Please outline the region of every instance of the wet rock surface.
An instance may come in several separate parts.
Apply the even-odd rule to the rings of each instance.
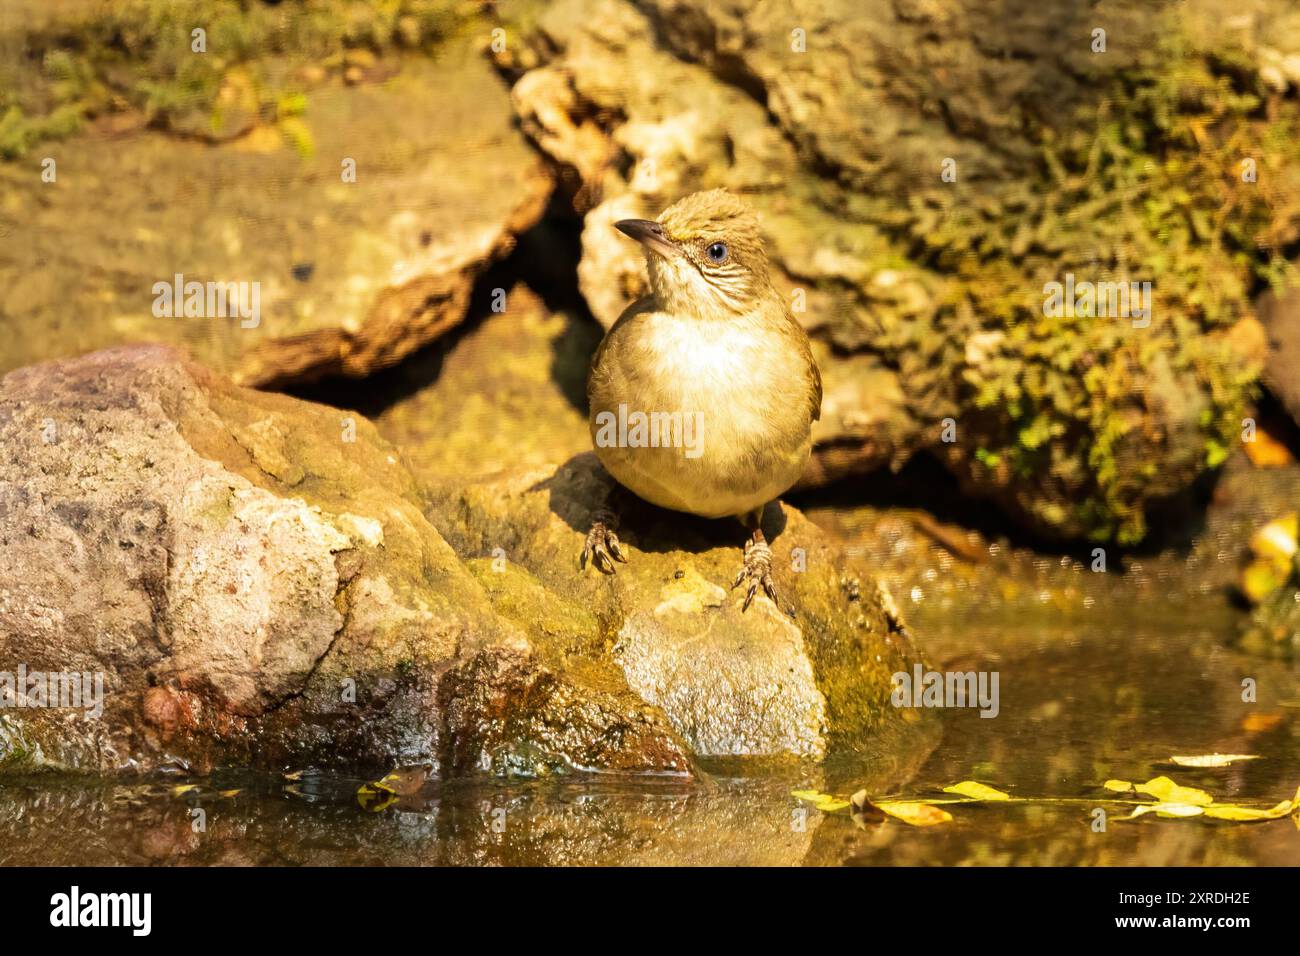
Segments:
[[[625,539],[635,562],[614,579],[576,570],[586,522],[607,480],[592,456],[424,492],[394,450],[358,415],[239,387],[162,347],[137,345],[15,371],[0,384],[0,657],[9,671],[101,673],[105,684],[102,718],[92,720],[69,708],[16,708],[0,714],[5,770],[50,766],[104,771],[233,766],[372,768],[424,763],[443,776],[483,773],[534,775],[579,769],[692,773],[694,757],[718,754],[801,757],[880,753],[923,743],[927,730],[888,706],[889,676],[916,658],[909,637],[885,596],[814,528],[791,510],[770,515],[779,548],[803,548],[807,570],[777,575],[799,615],[793,622],[762,599],[742,617],[739,596],[722,590],[740,561],[739,544],[711,525],[678,527],[661,513],[630,512]]]

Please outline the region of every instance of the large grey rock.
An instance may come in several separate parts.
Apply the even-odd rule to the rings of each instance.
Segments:
[[[0,390],[0,671],[101,673],[106,691],[103,716],[93,721],[66,709],[6,709],[0,766],[49,765],[97,770],[150,769],[174,760],[199,769],[217,764],[373,767],[420,761],[448,774],[508,768],[531,773],[573,766],[684,772],[689,756],[662,717],[618,682],[578,685],[543,664],[523,630],[497,614],[474,577],[421,512],[415,482],[397,455],[364,419],[300,401],[240,388],[161,347],[130,347],[12,372]]]
[[[822,757],[836,752],[878,755],[899,748],[914,714],[889,707],[889,677],[917,656],[887,597],[839,550],[792,510],[775,542],[784,558],[801,549],[806,571],[777,574],[800,616],[793,622],[763,599],[742,616],[738,596],[721,588],[739,565],[741,531],[633,508],[624,536],[633,561],[613,580],[575,567],[588,522],[608,480],[588,453],[557,467],[513,468],[495,476],[442,478],[425,494],[395,450],[361,416],[235,385],[163,347],[136,345],[14,371],[0,383],[0,672],[80,672],[103,675],[106,694],[98,720],[63,706],[0,710],[0,769],[48,766],[101,770],[228,766],[372,768],[425,763],[442,776],[485,772],[533,775],[582,769],[692,773],[696,755]],[[920,722],[909,746],[924,747],[929,728]]]

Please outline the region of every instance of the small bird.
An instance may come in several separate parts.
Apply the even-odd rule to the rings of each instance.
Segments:
[[[708,518],[739,517],[750,533],[733,589],[749,582],[742,609],[747,610],[760,587],[779,609],[781,605],[771,574],[772,554],[760,525],[763,509],[799,480],[811,453],[812,423],[820,417],[822,383],[807,337],[771,283],[757,217],[744,201],[724,189],[693,194],[668,207],[656,221],[634,219],[615,222],[616,228],[645,247],[651,293],[629,306],[606,334],[593,359],[587,385],[591,433],[598,458],[617,482],[651,504]],[[613,574],[615,560],[627,562],[616,533],[617,515],[604,507],[598,510],[579,562]]]

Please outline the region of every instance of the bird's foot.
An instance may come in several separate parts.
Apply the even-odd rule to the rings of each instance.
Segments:
[[[623,551],[615,530],[618,525],[617,517],[610,509],[602,508],[595,513],[592,526],[586,538],[579,565],[583,570],[590,563],[603,573],[610,574],[616,573],[615,561],[627,563],[627,558]]]
[[[771,573],[773,555],[761,532],[756,532],[745,544],[743,566],[732,585],[732,591],[747,581],[748,587],[742,607],[742,613],[747,610],[760,588],[779,610],[792,615],[792,611],[783,607],[777,592]]]

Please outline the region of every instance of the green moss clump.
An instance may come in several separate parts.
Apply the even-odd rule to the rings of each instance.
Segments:
[[[1071,116],[1030,121],[1025,132],[1036,152],[1017,175],[986,181],[909,188],[908,208],[882,214],[881,222],[917,265],[951,281],[933,317],[885,328],[886,347],[901,361],[944,369],[948,400],[961,425],[953,457],[971,484],[991,490],[1049,533],[1134,544],[1146,536],[1146,506],[1185,488],[1202,470],[1218,466],[1240,439],[1241,422],[1258,374],[1226,333],[1248,314],[1259,286],[1294,280],[1284,252],[1300,232],[1300,178],[1294,171],[1300,151],[1300,108],[1295,100],[1266,92],[1247,54],[1233,48],[1193,52],[1171,24],[1163,48],[1124,70],[1098,77],[1103,95],[1077,104]],[[1046,282],[1064,282],[1067,272],[1088,281],[1151,282],[1152,310],[1149,327],[1135,328],[1129,318],[1088,315],[1048,317],[1044,308]],[[971,342],[978,344],[979,358],[968,358]],[[1253,160],[1257,179],[1242,175]]]
[[[97,5],[80,19],[55,19],[52,26],[0,40],[5,46],[22,45],[0,54],[0,159],[16,159],[28,153],[37,143],[74,133],[86,119],[111,113],[138,112],[154,127],[199,137],[222,138],[243,131],[250,122],[283,123],[285,136],[301,152],[311,151],[294,119],[306,108],[303,67],[314,67],[325,74],[369,61],[366,57],[400,48],[427,50],[460,29],[468,14],[465,5],[451,0],[388,0],[369,4],[354,0],[290,0],[274,5],[255,0],[124,0],[110,5]],[[205,52],[195,52],[194,30],[203,29]]]

